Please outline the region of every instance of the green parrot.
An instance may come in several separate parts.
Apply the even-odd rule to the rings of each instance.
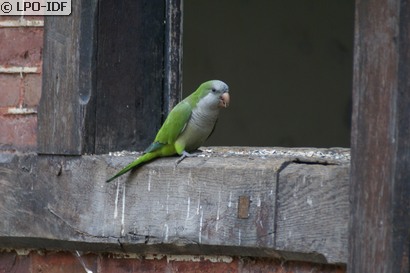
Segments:
[[[144,151],[144,154],[132,162],[106,181],[109,182],[131,170],[155,158],[176,155],[182,155],[176,164],[180,162],[186,157],[191,156],[190,152],[194,151],[200,147],[211,134],[213,132],[218,116],[220,108],[226,108],[229,104],[230,98],[229,93],[229,88],[227,84],[218,80],[211,80],[200,85],[196,91],[176,105],[169,114],[164,123],[158,132],[153,143]]]

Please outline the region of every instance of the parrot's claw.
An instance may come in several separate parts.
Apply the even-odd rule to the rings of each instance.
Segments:
[[[180,158],[175,162],[175,166],[176,166],[187,157],[193,157],[197,156],[195,154],[191,154],[185,151],[184,150]]]

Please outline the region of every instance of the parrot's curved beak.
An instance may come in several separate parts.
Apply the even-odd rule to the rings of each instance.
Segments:
[[[230,98],[229,94],[230,93],[226,92],[222,94],[220,98],[220,102],[218,106],[222,108],[227,108],[229,106]]]

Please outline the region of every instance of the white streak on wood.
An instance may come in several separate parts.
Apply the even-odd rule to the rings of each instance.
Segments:
[[[169,196],[170,188],[170,181],[168,181],[167,186],[167,191],[166,206],[166,213],[168,216],[169,212],[169,200],[170,194]]]
[[[193,172],[189,171],[188,176],[188,183],[186,184],[190,185],[191,183],[192,181],[193,183],[192,173]]]
[[[118,206],[119,190],[119,184],[121,183],[117,182],[117,186],[116,195],[115,202],[114,215],[114,219],[116,219],[118,215]]]
[[[259,192],[257,195],[257,207],[260,207],[261,205],[261,195]],[[263,188],[262,183],[262,181],[260,180],[258,180],[258,189],[262,189]],[[264,170],[261,170],[260,172],[260,176],[263,177],[264,177]]]
[[[164,224],[164,230],[165,228],[164,234],[165,232],[164,237],[164,242],[168,242],[169,230],[168,224]]]
[[[123,190],[122,203],[122,209],[121,226],[121,236],[124,236],[125,234],[125,229],[124,225],[125,221],[125,195],[126,197],[125,191],[126,187],[124,182],[123,186]]]
[[[220,215],[220,211],[221,199],[221,190],[219,190],[218,194],[218,198],[217,211],[216,222],[215,227],[216,231],[218,231],[218,227]]]
[[[241,229],[239,229],[238,234],[238,244],[241,245]]]
[[[199,221],[199,239],[198,237],[199,243],[202,243],[202,236],[203,220],[203,213],[202,206],[200,206],[201,213]]]
[[[201,198],[201,188],[199,188],[198,196],[197,209],[196,214],[199,215],[201,206],[200,204]]]
[[[186,220],[190,219],[189,218],[190,208],[190,197],[188,197],[187,202],[187,211]]]
[[[232,205],[232,192],[230,192],[229,195],[228,207],[230,208]]]

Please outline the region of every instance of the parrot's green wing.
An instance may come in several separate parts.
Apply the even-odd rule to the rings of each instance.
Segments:
[[[190,117],[192,112],[192,108],[190,104],[185,100],[176,105],[170,113],[162,126],[158,132],[154,141],[145,151],[147,153],[152,152],[159,149],[165,145],[175,143],[177,138],[183,131]]]

